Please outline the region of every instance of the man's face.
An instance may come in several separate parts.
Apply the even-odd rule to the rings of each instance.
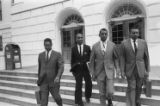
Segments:
[[[137,29],[131,29],[130,35],[130,39],[131,37],[134,41],[135,40],[139,37],[139,30]]]
[[[49,51],[50,49],[51,51],[52,45],[49,41],[48,41],[44,42],[44,44],[45,50]]]
[[[83,42],[83,35],[81,34],[77,34],[76,39],[77,44],[81,45]]]
[[[102,30],[99,36],[100,36],[101,41],[104,41],[102,42],[106,41],[106,40],[108,36],[108,32],[104,30]]]

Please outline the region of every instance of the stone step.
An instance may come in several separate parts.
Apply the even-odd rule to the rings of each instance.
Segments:
[[[17,71],[14,70],[10,71],[6,70],[4,71],[0,71],[0,75],[4,75],[17,76],[22,76],[26,77],[24,76],[31,77],[37,77],[39,75],[34,71],[35,72],[31,72]]]
[[[19,105],[15,105],[10,103],[0,102],[0,106],[17,106]]]
[[[12,95],[6,94],[2,93],[4,94],[0,93],[0,101],[4,101],[2,102],[0,102],[0,106],[37,106],[36,101],[35,99],[23,97]],[[57,106],[55,102],[52,102],[50,100],[48,106]],[[65,104],[62,106],[71,106],[73,105],[69,105]]]
[[[36,90],[37,88],[36,84],[28,83],[20,82],[10,81],[0,80],[0,86],[3,86],[15,88],[25,89],[32,90]],[[61,80],[61,86],[68,87],[73,87],[74,89],[75,85],[75,81],[73,80],[63,80],[65,79]],[[121,92],[125,92],[127,88],[126,89],[127,85],[127,84],[116,83],[114,84],[115,86],[115,91]],[[153,86],[152,89],[152,95],[160,96],[160,86]],[[95,81],[94,83],[93,81],[93,89],[98,89],[98,88]],[[83,83],[83,87],[84,89],[84,85]]]
[[[26,98],[25,93],[31,94],[30,95],[34,96],[34,91],[17,89],[13,89],[5,87],[1,87],[6,90],[6,92],[2,92],[2,94],[0,91],[0,101],[3,100],[5,101],[3,102],[7,102],[22,106],[34,106],[36,105],[36,101],[34,97],[27,97]],[[74,104],[74,96],[67,95],[61,94],[63,101],[64,105],[65,104],[64,106],[70,106]],[[99,99],[91,98],[91,104],[85,105],[88,106],[99,106]],[[126,103],[122,102],[113,101],[114,106],[124,106],[125,104]],[[50,94],[49,102],[49,106],[55,106],[57,105],[54,102],[54,101],[51,96]],[[7,90],[10,91],[8,90],[12,90],[14,92],[15,90],[16,94],[13,95],[9,93],[6,94]],[[22,95],[18,95],[17,92],[17,91],[25,94]],[[85,101],[84,97],[83,96],[83,101]],[[53,105],[54,103],[55,105]],[[147,106],[146,104],[145,106]]]
[[[35,97],[34,92],[36,91],[34,90],[23,89],[15,88],[0,86],[0,93],[8,94],[11,95],[15,95],[17,96],[30,98],[34,99]],[[152,96],[152,98],[146,98],[145,95],[142,94],[142,103],[147,105],[156,104],[160,104],[160,97],[158,96]],[[62,95],[62,99],[63,97],[66,104],[68,104],[68,99],[64,98],[64,94],[65,95],[68,95],[73,96],[74,99],[74,94],[75,88],[73,87],[63,87],[59,88],[61,89],[60,91]],[[125,102],[125,92],[115,92],[114,99],[112,100],[120,102]],[[99,91],[95,89],[94,89],[92,94],[92,98],[95,99],[99,99]],[[84,87],[83,89],[83,96],[84,94]],[[72,102],[73,104],[73,99]],[[70,101],[69,103],[71,103]],[[51,97],[50,98],[51,100]]]
[[[0,85],[14,87],[25,89],[36,89],[36,82],[37,78],[33,78],[18,76],[1,75],[0,75]],[[65,77],[66,78],[62,78],[61,82],[61,86],[74,87],[75,87],[75,81],[72,77],[72,79],[64,79],[69,77]],[[127,84],[125,83],[119,83],[115,82],[114,84],[115,86],[115,90],[121,92],[125,92],[127,88]],[[155,95],[160,96],[160,86],[154,86],[153,84],[152,89],[152,94]],[[93,83],[93,89],[98,89],[97,84],[94,80]],[[84,85],[83,83],[83,88],[84,86]],[[72,76],[68,76],[70,77]],[[8,84],[7,82],[8,80]],[[84,81],[82,82],[84,83]]]
[[[7,80],[14,81],[23,82],[36,83],[37,79],[37,77],[33,77],[23,76],[14,76],[10,75],[12,76],[8,75],[1,75],[0,73],[0,80]],[[160,86],[160,80],[158,79],[151,79],[152,81],[152,85],[155,86]],[[64,75],[63,74],[62,79],[65,79],[74,80],[74,77],[71,75]],[[115,81],[114,79],[115,83],[125,83],[126,84],[127,83],[125,79],[115,79]]]
[[[2,78],[1,78],[0,79],[4,79],[4,80],[8,79],[6,77],[10,76],[9,77],[8,80],[10,80],[19,81],[19,80],[15,78],[24,78],[20,80],[21,81],[29,82],[36,83],[36,80],[33,79],[37,79],[37,75],[36,71],[31,72],[21,71],[9,71],[5,70],[7,71],[0,71],[0,77],[2,76]],[[152,85],[159,86],[160,86],[160,79],[158,79],[153,77],[149,79],[153,80],[152,81]],[[62,79],[70,79],[74,80],[74,78],[71,74],[69,75],[64,75],[63,74]],[[120,83],[127,83],[126,79],[115,79],[115,82]],[[4,75],[5,77],[5,78],[3,77]],[[28,79],[30,80],[25,80]]]
[[[5,73],[13,73],[11,74],[0,74],[0,93],[2,94],[6,94],[19,97],[26,98],[35,99],[34,93],[37,88],[36,84],[37,78],[36,73],[31,73],[29,71],[29,75],[26,71],[24,75],[22,74],[25,72],[21,72],[18,71],[14,72],[2,72]],[[61,85],[61,89],[60,91],[63,97],[62,97],[65,104],[68,104],[73,105],[74,101],[74,99],[75,81],[73,76],[71,75],[64,75],[62,76]],[[155,80],[152,81],[153,85],[152,88],[152,92],[153,96],[150,98],[146,98],[142,93],[142,103],[151,106],[160,106],[154,104],[160,104],[160,87],[159,83],[160,81],[155,79]],[[116,78],[115,83],[115,94],[114,101],[118,102],[125,102],[125,93],[127,85],[125,80],[117,80]],[[93,81],[93,90],[92,99],[98,100],[99,101],[98,89],[95,81]],[[71,96],[73,99],[63,98],[67,96]],[[93,102],[93,106],[95,103],[96,105],[100,104],[98,102],[96,103]],[[31,103],[27,105],[26,106],[34,105],[36,105]],[[0,97],[0,101],[1,101],[5,98]],[[53,100],[50,96],[50,99],[53,103]],[[83,93],[84,91],[84,85],[83,87]],[[23,103],[24,101],[23,102],[19,102],[19,103]],[[33,74],[33,76],[31,75]],[[25,102],[24,104],[25,106]],[[19,74],[16,74],[17,73]],[[83,82],[84,84],[84,81]],[[27,92],[24,92],[25,91]],[[83,94],[84,96],[84,93]],[[14,100],[13,101],[14,103]],[[27,101],[26,103],[27,104]]]

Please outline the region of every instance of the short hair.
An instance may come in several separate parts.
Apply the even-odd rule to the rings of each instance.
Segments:
[[[99,37],[102,31],[106,31],[108,34],[108,30],[105,28],[101,28],[99,32]]]
[[[138,28],[137,24],[130,26],[129,31],[130,33],[132,29],[138,29],[139,31],[139,26]]]
[[[76,37],[77,40],[77,36],[80,34],[81,34],[83,38],[83,33],[79,33],[81,32],[77,33],[75,37]]]
[[[46,42],[50,42],[52,45],[52,40],[50,38],[46,38],[45,40],[44,38],[44,45],[45,43]]]

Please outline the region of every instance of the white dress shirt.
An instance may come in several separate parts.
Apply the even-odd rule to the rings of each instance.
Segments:
[[[52,50],[50,50],[48,54],[48,61],[50,58]],[[46,57],[47,60],[47,51],[45,51]]]
[[[83,55],[83,46],[85,45],[82,44],[80,45],[77,45],[79,53],[82,55]],[[81,45],[81,54],[80,51],[80,47]]]
[[[104,42],[100,41],[101,46],[101,50],[105,52],[107,47],[107,40]]]
[[[131,44],[134,51],[135,51],[134,45],[134,41],[135,40],[131,39]],[[138,48],[138,40],[136,39],[135,43],[137,48]]]

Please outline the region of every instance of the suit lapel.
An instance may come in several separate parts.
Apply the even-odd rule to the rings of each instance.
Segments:
[[[52,49],[51,54],[48,61],[45,62],[48,63],[49,63],[54,54],[53,50]]]
[[[104,56],[103,52],[101,48],[101,42],[98,43],[98,49],[100,50],[98,50],[102,56]]]
[[[42,55],[44,61],[46,62],[46,55],[45,50]]]
[[[110,44],[108,40],[107,42],[107,46],[105,52],[105,57],[106,57],[110,50]]]
[[[141,44],[140,39],[137,39],[138,44],[137,49],[137,54],[138,52],[141,48],[142,46],[142,42]]]
[[[134,52],[131,42],[131,39],[128,39],[128,45],[131,51],[135,54],[135,50]]]
[[[75,51],[77,52],[76,55],[77,53],[80,57],[79,49],[78,51],[78,46],[76,44]]]
[[[81,55],[84,55],[86,48],[84,44],[83,46],[83,54]]]

